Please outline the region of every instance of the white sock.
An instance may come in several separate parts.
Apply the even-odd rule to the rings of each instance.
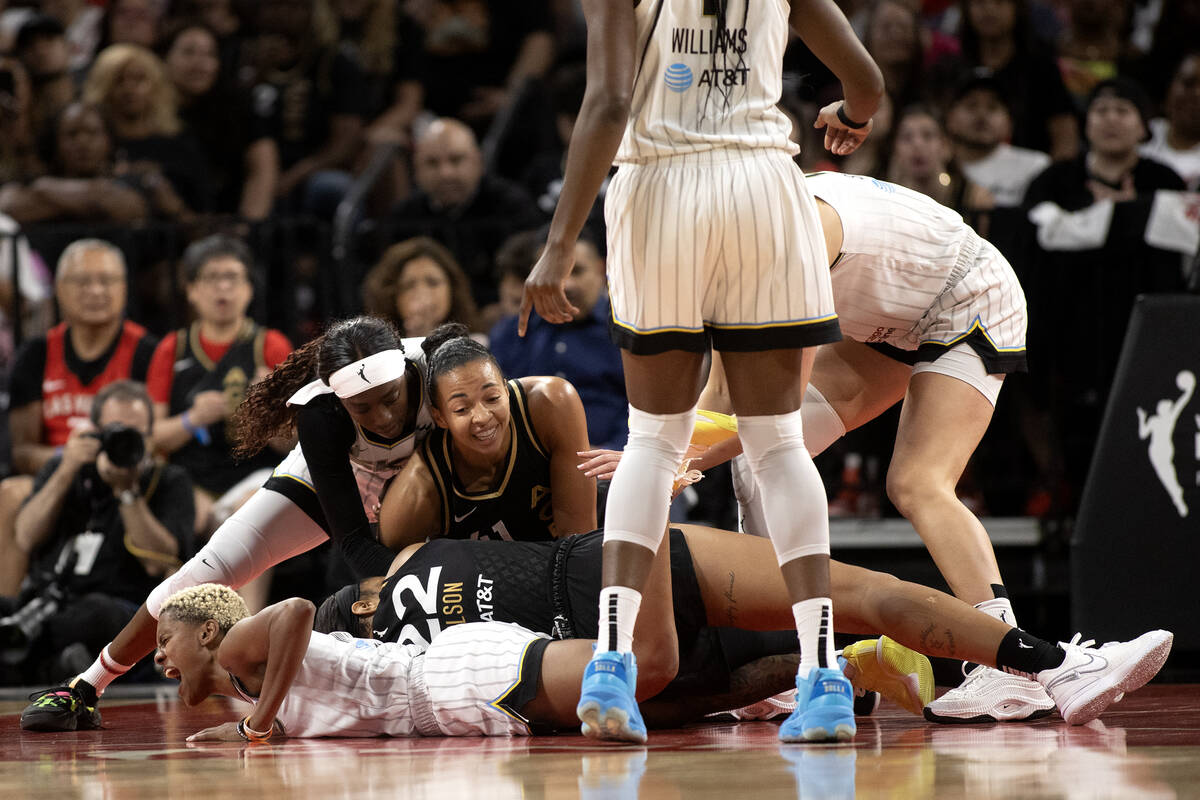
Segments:
[[[601,588],[599,604],[600,609],[596,652],[614,651],[624,653],[632,652],[633,633],[642,598],[642,593],[629,587],[617,586]]]
[[[975,604],[975,608],[1013,627],[1018,627],[1012,607],[1009,598],[1005,597],[998,597]]]
[[[798,602],[792,605],[793,614],[799,638],[801,659],[799,673],[802,677],[807,675],[809,669],[816,667],[832,667],[837,664],[834,645],[832,614],[832,603],[830,598],[818,597]]]
[[[109,655],[109,649],[112,645],[106,645],[92,665],[77,677],[84,680],[96,690],[97,695],[101,695],[110,683],[131,669],[133,665],[124,665],[119,663]]]

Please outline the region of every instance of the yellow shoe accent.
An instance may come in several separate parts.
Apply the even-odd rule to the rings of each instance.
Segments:
[[[876,691],[916,715],[921,715],[924,706],[933,700],[935,692],[932,668],[928,658],[884,636],[880,638],[858,641],[843,649],[842,656],[847,662],[846,675],[856,687]]]
[[[735,417],[706,410],[697,410],[696,421],[691,441],[692,444],[708,447],[737,435],[737,421]]]

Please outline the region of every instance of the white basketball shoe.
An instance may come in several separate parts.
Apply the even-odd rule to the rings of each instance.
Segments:
[[[1173,641],[1173,633],[1163,630],[1153,630],[1127,642],[1109,642],[1095,649],[1093,640],[1080,642],[1081,635],[1077,633],[1069,643],[1059,643],[1067,654],[1061,666],[1039,672],[1036,677],[1057,705],[1064,720],[1073,725],[1081,725],[1097,717],[1113,702],[1146,684],[1159,671],[1169,654]]]
[[[965,673],[966,677],[961,685],[926,705],[923,711],[926,720],[942,723],[982,723],[1036,719],[1051,714],[1056,704],[1038,682],[982,665],[976,665]]]

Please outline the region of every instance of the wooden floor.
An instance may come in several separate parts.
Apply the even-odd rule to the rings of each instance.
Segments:
[[[1200,798],[1200,685],[1152,685],[1126,698],[1088,726],[1069,727],[1056,717],[1035,722],[974,726],[934,726],[885,702],[875,716],[861,719],[854,746],[779,745],[774,723],[709,724],[652,733],[648,747],[600,746],[578,736],[501,739],[427,739],[311,740],[249,746],[234,744],[186,745],[183,737],[196,730],[237,717],[232,702],[213,698],[194,710],[178,706],[169,687],[153,700],[104,702],[104,730],[66,734],[31,734],[18,728],[19,702],[0,702],[0,798],[135,800],[139,798],[317,798],[406,797],[434,800],[524,798],[612,800],[619,798],[952,798]]]

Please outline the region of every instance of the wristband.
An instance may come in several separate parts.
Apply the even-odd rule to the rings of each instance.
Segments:
[[[267,741],[274,732],[274,724],[273,722],[265,732],[254,731],[247,723],[249,718],[248,716],[239,720],[236,727],[238,734],[245,740],[249,742],[262,742]]]
[[[184,411],[180,416],[181,423],[185,430],[202,445],[207,445],[211,443],[211,438],[207,429],[202,426],[196,426],[191,423],[189,411]]]
[[[866,122],[856,122],[848,117],[844,109],[844,103],[838,107],[836,114],[837,118],[850,129],[859,130],[866,127],[870,122],[869,118]]]

